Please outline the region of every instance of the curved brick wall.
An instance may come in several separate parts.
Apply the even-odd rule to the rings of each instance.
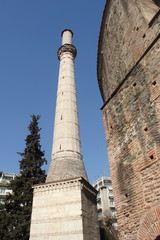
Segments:
[[[115,198],[115,202],[118,213],[119,237],[124,240],[140,240],[141,222],[147,212],[158,207],[160,203],[160,78],[160,44],[159,35],[160,23],[158,2],[150,0],[134,0],[130,1],[124,0],[111,0],[106,3],[103,15],[99,39],[98,52],[97,71],[99,86],[104,104],[102,108],[104,125],[107,139],[109,160]],[[152,232],[153,225],[160,224],[152,222],[148,227],[148,232],[143,239],[148,240],[155,240],[160,234],[156,232],[149,237],[149,232]]]

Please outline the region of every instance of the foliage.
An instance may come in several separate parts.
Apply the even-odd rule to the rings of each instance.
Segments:
[[[33,115],[31,116],[32,120],[28,126],[29,134],[25,139],[26,145],[23,153],[18,153],[23,158],[19,161],[20,165],[20,176],[15,177],[15,179],[11,182],[9,187],[12,189],[13,193],[7,196],[4,205],[1,205],[0,212],[0,239],[7,240],[28,240],[29,238],[30,225],[31,217],[32,205],[33,191],[32,186],[35,184],[43,183],[46,177],[45,170],[42,169],[43,164],[48,163],[44,157],[44,153],[41,149],[40,140],[40,135],[39,133],[41,129],[38,126],[38,121],[40,117],[39,115],[37,116]]]
[[[100,219],[99,218],[100,234],[100,239],[103,240],[118,240],[118,234],[116,229],[114,228],[113,223],[117,222],[115,217],[111,217],[111,216],[107,214],[108,215],[104,216]]]

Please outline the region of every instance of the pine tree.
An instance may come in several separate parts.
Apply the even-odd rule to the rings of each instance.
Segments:
[[[45,171],[41,168],[43,164],[48,163],[44,157],[44,153],[41,149],[40,140],[40,135],[39,133],[41,129],[38,126],[38,121],[40,117],[39,115],[37,116],[33,115],[31,116],[32,120],[28,127],[30,134],[26,137],[25,142],[26,142],[26,146],[23,153],[18,153],[23,158],[19,161],[20,165],[20,174],[22,175],[16,177],[13,181],[11,181],[10,187],[14,193],[12,195],[8,195],[2,210],[1,211],[2,215],[0,218],[0,220],[5,217],[4,222],[0,226],[0,232],[2,229],[3,239],[0,234],[0,239],[7,240],[28,240],[29,238],[30,225],[31,217],[32,205],[33,191],[32,186],[35,184],[39,184],[44,182],[46,176]]]

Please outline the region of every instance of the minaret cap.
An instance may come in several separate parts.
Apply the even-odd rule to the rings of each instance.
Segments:
[[[72,42],[73,32],[71,30],[67,29],[66,29],[64,30],[63,30],[61,34],[62,38],[62,45],[67,44],[72,44]]]
[[[73,34],[72,30],[68,29],[64,29],[61,34],[61,37],[65,31],[70,31],[72,35],[73,38]]]

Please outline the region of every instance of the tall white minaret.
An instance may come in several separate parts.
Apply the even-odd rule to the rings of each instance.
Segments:
[[[78,116],[74,70],[74,59],[76,55],[76,49],[72,44],[72,39],[73,33],[69,30],[64,30],[62,33],[62,45],[58,51],[58,56],[60,63],[55,118],[53,143],[52,152],[52,158],[46,183],[40,184],[33,186],[34,190],[30,233],[30,240],[74,240],[99,240],[99,229],[97,215],[96,196],[97,192],[87,180],[86,172],[83,164],[80,141]]]
[[[60,62],[58,83],[57,94],[56,109],[55,114],[54,133],[52,151],[52,158],[46,182],[50,182],[58,180],[62,180],[71,178],[76,177],[84,177],[87,181],[87,177],[82,158],[80,138],[79,127],[78,114],[76,92],[76,88],[74,70],[74,61],[77,52],[75,47],[72,44],[72,38],[73,34],[71,30],[66,29],[62,33],[62,45],[58,51],[58,58]]]

